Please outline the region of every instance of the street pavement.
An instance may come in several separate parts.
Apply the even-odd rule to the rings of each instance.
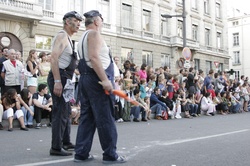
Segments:
[[[215,166],[245,166],[250,165],[250,113],[240,113],[242,114],[222,115],[218,115],[211,117],[203,115],[203,116],[191,119],[157,120],[151,120],[147,122],[131,122],[117,123],[118,137],[117,152],[121,155],[127,156],[128,161],[121,165],[126,166]],[[97,133],[95,135],[91,153],[96,158],[92,161],[81,163],[73,163],[73,156],[66,157],[50,156],[49,152],[51,140],[51,128],[44,128],[38,129],[30,129],[28,132],[15,129],[12,133],[5,130],[0,131],[0,149],[1,147],[0,162],[0,166],[10,166],[14,165],[25,166],[45,165],[56,166],[98,166],[102,165],[102,152]],[[76,134],[78,126],[72,126],[72,133],[71,131],[72,142],[75,142]]]

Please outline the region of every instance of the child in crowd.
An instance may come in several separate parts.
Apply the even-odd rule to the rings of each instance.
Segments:
[[[23,89],[20,94],[23,101],[23,103],[21,103],[21,110],[23,111],[24,117],[24,124],[29,128],[33,128],[33,124],[34,108],[32,98],[32,94],[30,93],[28,89]]]
[[[147,119],[150,120],[151,118],[150,119],[151,115],[150,102],[150,98],[146,96],[144,99],[144,101],[146,104],[145,108],[147,109],[145,110],[146,112]]]

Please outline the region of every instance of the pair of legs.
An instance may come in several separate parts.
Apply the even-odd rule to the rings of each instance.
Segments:
[[[22,128],[25,128],[24,119],[24,115],[22,111],[23,110],[16,110],[15,114],[13,108],[8,108],[10,109],[5,110],[3,114],[3,119],[8,119],[9,125],[9,129],[12,129],[13,127],[13,119],[16,119],[17,118]]]
[[[207,104],[209,105],[204,106],[206,105],[203,106],[202,104],[201,109],[202,111],[206,111],[206,115],[208,115],[212,113],[215,113],[216,111],[216,109],[215,104],[209,103]]]
[[[33,117],[27,109],[23,106],[24,107],[21,107],[22,112],[23,110],[24,118],[24,125],[33,125]],[[30,106],[30,108],[34,114],[34,106]]]

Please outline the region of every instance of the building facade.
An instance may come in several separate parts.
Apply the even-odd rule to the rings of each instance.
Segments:
[[[230,15],[232,16],[228,18],[228,40],[229,48],[230,62],[229,60],[230,68],[235,71],[234,76],[235,78],[239,79],[241,75],[245,75],[244,76],[249,78],[250,76],[250,65],[248,65],[249,60],[250,62],[250,57],[248,56],[250,53],[250,49],[248,45],[248,37],[250,34],[250,15],[248,15],[241,13],[236,14],[238,15]]]
[[[183,17],[164,18],[160,15],[165,14],[175,16],[181,15],[183,10],[183,2],[185,2],[186,30],[186,45],[192,51],[191,65],[197,69],[201,69],[207,72],[210,68],[216,69],[214,64],[218,64],[218,70],[229,69],[229,60],[227,38],[227,29],[226,0],[126,0],[63,0],[0,0],[0,48],[5,46],[18,50],[22,52],[24,61],[26,60],[29,50],[34,48],[38,51],[43,51],[50,52],[51,48],[51,42],[56,33],[62,28],[62,18],[65,13],[69,11],[74,10],[82,14],[87,11],[94,9],[98,10],[102,13],[104,20],[103,34],[106,41],[112,51],[113,56],[120,56],[121,64],[128,59],[139,66],[143,63],[157,68],[161,66],[169,66],[174,74],[183,66],[183,58],[182,54],[183,46]],[[84,30],[84,24],[82,24],[82,29],[72,38],[77,42]]]

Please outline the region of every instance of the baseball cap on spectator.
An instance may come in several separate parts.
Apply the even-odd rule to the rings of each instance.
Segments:
[[[63,18],[64,21],[67,17],[68,18],[73,17],[80,21],[84,20],[83,19],[81,15],[75,11],[71,11],[71,12],[66,13]]]
[[[103,21],[102,15],[100,14],[98,10],[91,10],[91,11],[84,13],[84,15],[86,18],[90,18],[99,16],[102,20]]]

